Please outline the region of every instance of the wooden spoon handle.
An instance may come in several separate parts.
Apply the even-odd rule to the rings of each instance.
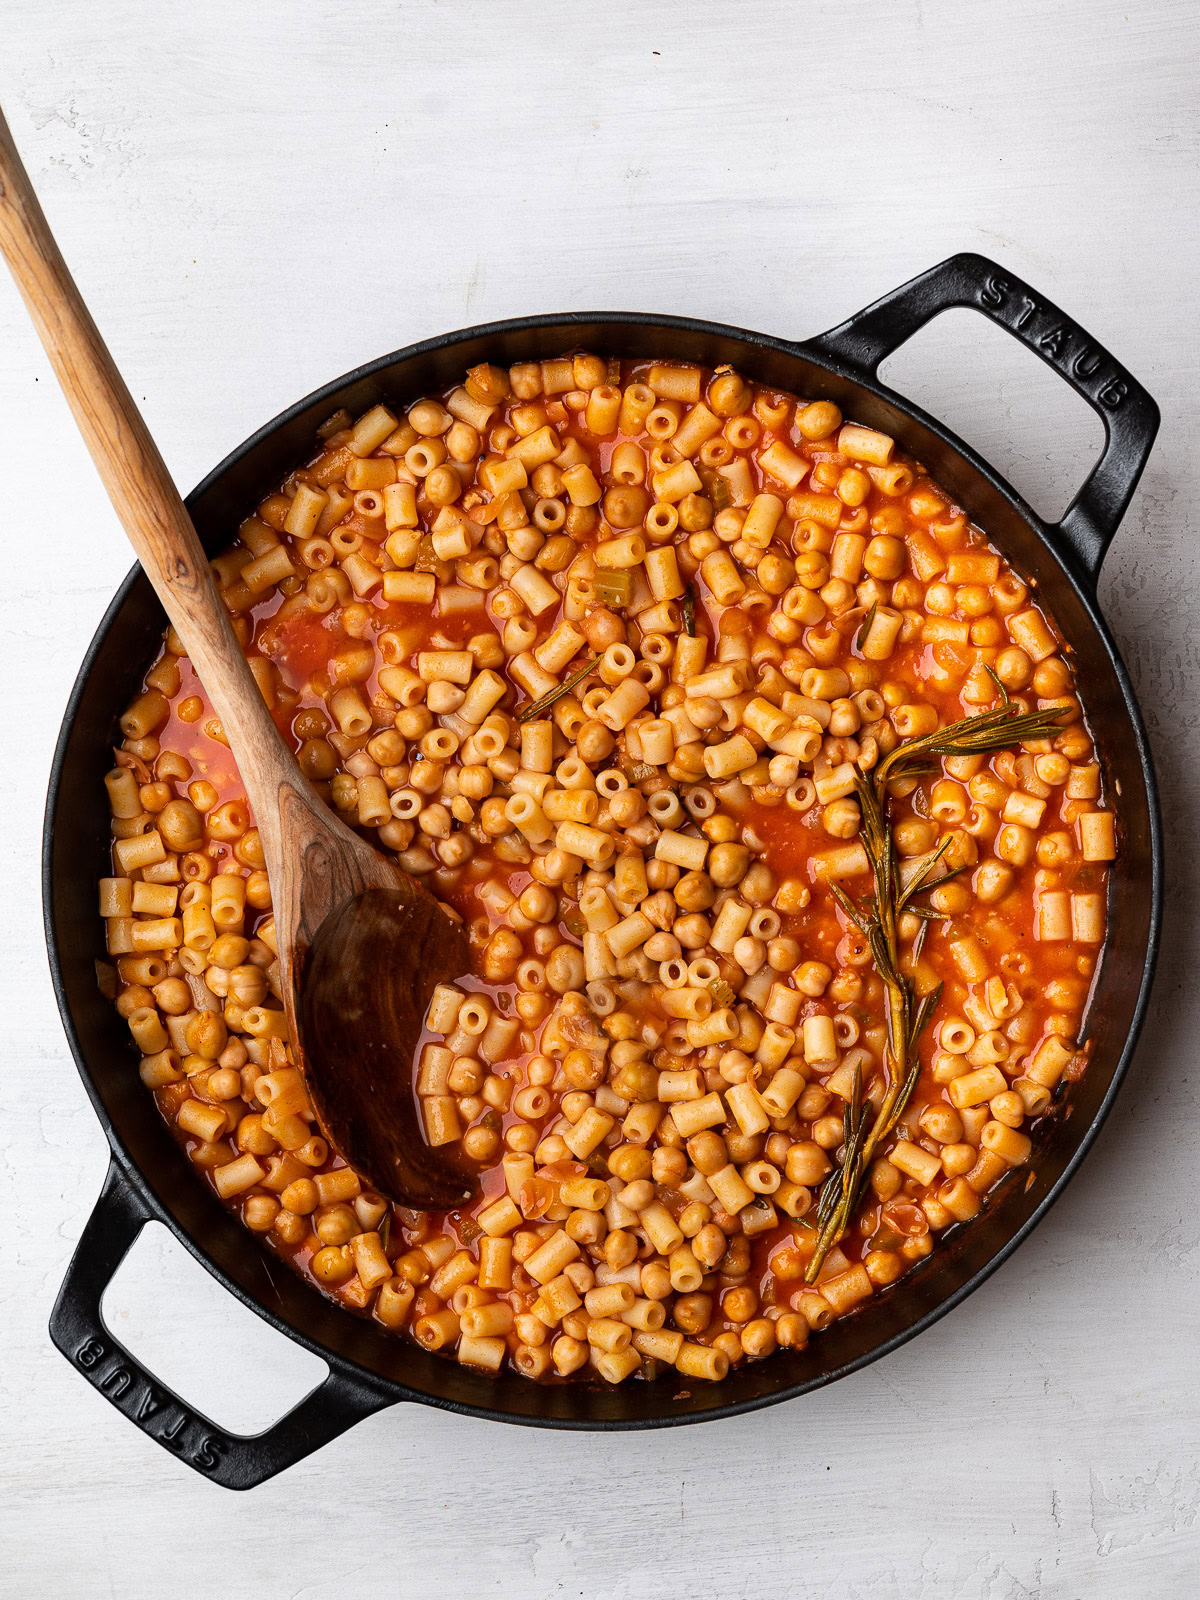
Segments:
[[[52,235],[0,111],[0,245],[120,521],[226,728],[238,732],[235,754],[260,826],[282,782],[306,795],[308,789],[261,695],[217,591],[200,540],[155,444],[87,310]]]

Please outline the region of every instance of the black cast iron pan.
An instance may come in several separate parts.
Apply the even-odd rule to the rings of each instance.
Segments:
[[[457,381],[470,364],[544,358],[581,346],[606,355],[733,364],[748,377],[813,398],[830,397],[853,419],[886,431],[950,491],[1040,594],[1073,652],[1118,814],[1122,850],[1111,879],[1108,941],[1086,1026],[1094,1051],[1087,1074],[1038,1130],[1033,1163],[1006,1180],[979,1218],[954,1230],[917,1270],[801,1351],[783,1351],[712,1386],[675,1378],[610,1387],[536,1385],[514,1375],[487,1377],[425,1352],[334,1306],[298,1276],[282,1268],[193,1175],[139,1080],[126,1028],[97,988],[94,961],[104,953],[94,885],[109,869],[107,816],[102,787],[121,713],[156,650],[165,621],[139,568],[125,580],[89,648],[65,715],[50,778],[43,856],[45,924],[52,975],[70,1047],[113,1152],[106,1183],[70,1266],[49,1325],[54,1343],[90,1382],[150,1437],[207,1477],[232,1489],[252,1486],[304,1457],[372,1412],[401,1401],[418,1401],[482,1418],[557,1428],[618,1430],[712,1420],[798,1396],[855,1371],[931,1325],[979,1285],[1032,1230],[1072,1176],[1105,1119],[1130,1060],[1146,1006],[1160,924],[1163,861],[1154,777],[1143,725],[1123,664],[1095,604],[1097,572],[1154,443],[1159,411],[1141,386],[1098,343],[1030,288],[987,259],[965,253],[943,262],[818,338],[800,344],[692,319],[628,313],[577,313],[514,320],[453,333],[381,358],[302,400],[238,448],[187,500],[200,534],[213,553],[231,540],[239,520],[309,451],[316,427],[340,406],[358,414],[380,399],[403,403]],[[987,464],[934,420],[879,383],[877,366],[924,323],[956,305],[979,310],[1051,365],[1102,417],[1107,438],[1101,457],[1061,522],[1045,524]],[[160,1219],[237,1298],[329,1364],[329,1377],[280,1422],[253,1438],[225,1434],[172,1394],[123,1348],[100,1316],[101,1297],[126,1251],[148,1219]]]

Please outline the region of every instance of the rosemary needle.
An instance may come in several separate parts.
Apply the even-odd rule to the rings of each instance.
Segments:
[[[523,723],[536,717],[573,689],[595,669],[598,663],[598,658],[593,658],[568,678],[537,700],[525,707],[518,715],[518,722]]]

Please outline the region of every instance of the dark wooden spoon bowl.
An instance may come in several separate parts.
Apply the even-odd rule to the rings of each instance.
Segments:
[[[412,1078],[415,1051],[432,989],[448,972],[463,973],[467,964],[467,939],[461,925],[449,924],[438,902],[410,879],[396,886],[366,889],[329,913],[315,933],[299,983],[301,1035],[306,1058],[322,1065],[310,1078],[310,1091],[320,1122],[337,1149],[382,1191],[417,1209],[449,1209],[469,1199],[475,1188],[473,1173],[424,1142]],[[329,1080],[339,1084],[338,1096],[316,1104]],[[389,1108],[385,1116],[374,1114],[379,1104]]]
[[[313,793],[267,707],[232,628],[195,529],[148,430],[92,321],[47,225],[4,119],[0,113],[0,245],[123,527],[214,705],[235,758],[263,845],[270,886],[291,1041],[319,1122],[333,1147],[387,1197],[418,1209],[459,1204],[471,1185],[446,1152],[433,1151],[424,1140],[412,1092],[412,1065],[424,1011],[435,983],[463,976],[469,965],[462,920],[333,815]],[[305,984],[304,1027],[297,1009],[296,978]]]

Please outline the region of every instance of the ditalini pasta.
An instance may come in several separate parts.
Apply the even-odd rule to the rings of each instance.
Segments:
[[[393,1208],[327,1147],[290,1054],[263,854],[222,730],[172,632],[127,713],[107,789],[114,862],[98,893],[109,948],[104,973],[140,1058],[140,1074],[194,1165],[247,1225],[340,1303],[469,1366],[548,1380],[652,1378],[668,1367],[699,1381],[807,1340],[906,1274],[1032,1155],[1035,1125],[1087,1063],[1082,1021],[1105,934],[1106,878],[1120,838],[1062,639],[1028,587],[940,487],[885,434],[724,369],[578,355],[471,371],[450,393],[328,420],[312,458],[249,515],[213,570],[263,694],[316,790],[344,817],[464,914],[474,971],[435,992],[413,1074],[430,1144],[457,1144],[482,1173],[479,1201],[447,1216]],[[884,767],[953,723],[1011,715],[1029,736]],[[916,1072],[897,1097],[887,984],[905,984],[920,1018]],[[883,840],[894,868],[891,979],[863,929]],[[866,1156],[851,1206],[836,1215],[849,1143]]]

